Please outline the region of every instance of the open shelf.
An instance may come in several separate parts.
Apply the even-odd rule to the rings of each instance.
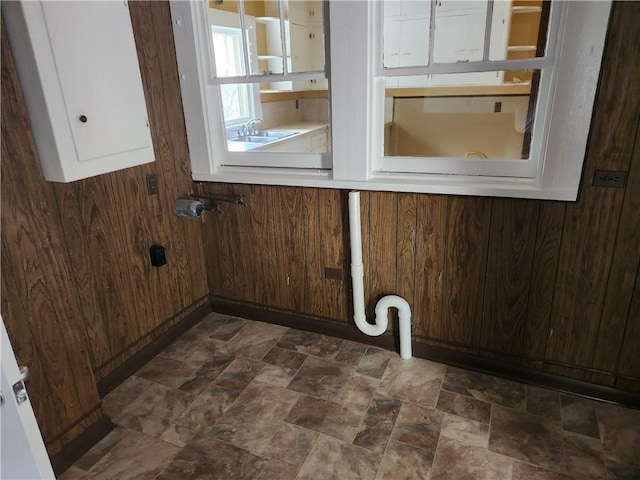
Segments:
[[[535,52],[537,50],[537,46],[535,45],[513,45],[507,47],[507,51],[510,52],[526,52],[531,51]]]
[[[513,6],[512,9],[512,14],[538,13],[542,11],[542,7],[536,6]]]

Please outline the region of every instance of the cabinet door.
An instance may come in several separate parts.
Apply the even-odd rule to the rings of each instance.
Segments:
[[[404,0],[400,2],[401,4],[401,13],[403,17],[407,17],[430,16],[430,0]]]
[[[313,134],[310,139],[310,149],[311,153],[328,153],[328,131],[324,128],[322,132]]]
[[[310,70],[309,49],[310,44],[309,33],[309,27],[291,22],[289,26],[291,57],[291,72],[305,72]]]
[[[437,14],[436,18],[434,42],[434,61],[438,63],[451,63],[482,60],[484,45],[484,31],[486,23],[486,3],[483,8],[470,11],[459,10],[452,13]]]
[[[404,20],[398,22],[400,30],[399,53],[398,65],[401,67],[427,65],[428,61],[429,43],[429,33],[428,26],[429,22],[428,18],[422,18],[418,19]]]
[[[128,9],[123,3],[107,2],[43,2],[42,6],[48,35],[65,104],[66,111],[78,158],[80,162],[146,148],[150,145],[150,136],[146,113],[146,108]]]
[[[309,28],[308,32],[309,42],[309,67],[311,71],[323,71],[325,67],[325,51],[323,27],[321,26],[314,26]]]

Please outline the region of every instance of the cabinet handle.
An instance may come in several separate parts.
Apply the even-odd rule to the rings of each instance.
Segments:
[[[85,115],[81,115],[79,118],[80,122],[85,123],[87,123],[88,120],[86,116]]]

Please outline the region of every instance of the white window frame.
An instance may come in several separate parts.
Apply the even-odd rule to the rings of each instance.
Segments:
[[[246,85],[243,85],[247,92],[250,113],[246,116],[230,120],[225,120],[226,135],[228,139],[232,135],[235,129],[244,124],[253,118],[261,116],[261,105],[259,99],[260,92],[257,86],[251,88]],[[211,34],[217,33],[226,34],[237,36],[242,43],[242,30],[238,27],[221,26],[211,25]],[[242,46],[240,52],[237,53],[241,61],[243,57]]]
[[[550,84],[549,94],[539,94],[530,160],[480,160],[392,157],[383,157],[384,93],[384,72],[382,68],[381,21],[381,2],[332,0],[330,4],[330,52],[329,56],[332,154],[311,154],[245,153],[233,167],[223,165],[216,152],[225,151],[225,146],[215,133],[221,122],[216,108],[211,82],[205,74],[210,55],[198,41],[198,3],[172,1],[171,5],[194,180],[414,192],[425,193],[498,196],[563,200],[576,200],[584,159],[611,4],[610,0],[586,1],[556,1],[551,13],[550,32],[557,26],[557,42],[549,38],[549,55],[543,62],[555,62],[551,73],[547,64],[541,79],[540,93]],[[425,67],[405,67],[396,71],[404,75],[465,72],[465,65],[452,64],[445,68],[438,64]],[[393,172],[387,167],[396,158],[412,166],[415,173]],[[513,69],[513,63],[497,62],[485,62],[483,71]],[[239,81],[256,81],[249,76]]]
[[[223,120],[219,84],[253,84],[257,90],[260,82],[271,82],[325,78],[325,72],[288,73],[269,75],[252,75],[247,58],[245,68],[245,76],[216,78],[209,29],[210,21],[207,14],[207,1],[188,1],[177,0],[170,2],[183,100],[193,179],[199,181],[243,181],[257,184],[264,173],[284,172],[307,176],[312,172],[320,172],[319,176],[328,177],[331,167],[331,155],[318,153],[232,152],[227,151],[227,131]],[[244,26],[246,16],[241,16],[241,30]],[[282,175],[280,182],[287,177]]]

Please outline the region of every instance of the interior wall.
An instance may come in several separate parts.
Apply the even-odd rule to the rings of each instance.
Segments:
[[[528,97],[491,97],[475,99],[455,98],[445,98],[429,99],[417,97],[395,98],[393,103],[392,136],[390,150],[394,155],[408,156],[463,157],[469,153],[482,153],[490,158],[507,159],[518,159],[522,157],[524,134],[524,124],[518,132],[520,118],[525,119],[528,103]],[[504,107],[500,113],[494,113],[494,106],[498,102]]]
[[[640,363],[636,352],[640,337],[640,151],[638,124],[640,108],[640,65],[636,60],[640,54],[640,2],[619,2],[614,7],[579,199],[575,202],[565,202],[373,192],[362,193],[362,214],[365,268],[365,294],[370,312],[380,296],[397,292],[412,304],[414,341],[461,351],[625,390],[640,392]],[[210,214],[202,229],[211,295],[217,300],[238,302],[259,308],[307,314],[332,322],[351,323],[347,206],[347,191],[304,188],[209,184],[196,184],[203,193],[226,196],[243,195],[249,206],[228,206],[223,214]],[[628,171],[626,188],[592,187],[595,169]],[[325,278],[325,267],[342,270],[342,279]]]
[[[190,168],[168,2],[133,2],[129,3],[141,69],[156,159],[153,163],[67,184],[44,182],[4,28],[2,46],[2,314],[19,362],[31,366],[30,396],[50,454],[55,453],[101,416],[96,383],[196,308],[207,302],[208,294],[202,243],[197,221],[172,215],[173,200],[191,192]],[[150,267],[149,248],[153,243],[165,246],[168,264],[160,268]],[[148,197],[145,182],[147,174],[158,174],[159,194]]]

